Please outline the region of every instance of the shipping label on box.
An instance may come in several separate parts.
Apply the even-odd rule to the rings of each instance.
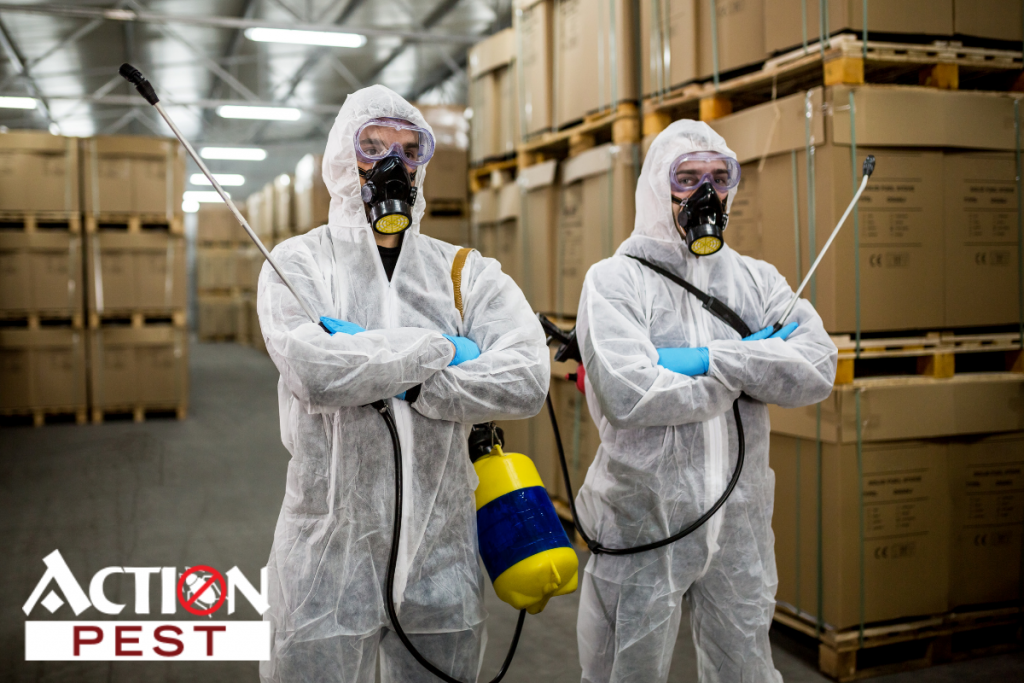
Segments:
[[[943,158],[945,184],[946,276],[945,280],[946,324],[950,326],[979,326],[1017,323],[1019,317],[1018,298],[1017,204],[1014,157],[1012,153],[965,153],[947,152]]]

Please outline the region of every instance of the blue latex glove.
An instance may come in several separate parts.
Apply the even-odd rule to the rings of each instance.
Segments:
[[[328,330],[331,334],[342,333],[352,335],[361,332],[367,331],[357,324],[334,318],[321,316],[320,321]]]
[[[677,373],[693,376],[705,374],[709,368],[709,353],[707,347],[697,348],[664,348],[658,349],[658,365]]]
[[[773,326],[769,326],[744,338],[743,341],[753,341],[762,340],[766,338],[779,338],[785,341],[798,326],[797,322],[791,322],[772,335]]]
[[[406,400],[406,391],[404,391],[394,397],[395,398],[401,400]]]
[[[458,365],[466,361],[473,360],[480,356],[480,350],[476,343],[465,337],[444,334],[443,336],[455,346],[456,353],[449,366]]]

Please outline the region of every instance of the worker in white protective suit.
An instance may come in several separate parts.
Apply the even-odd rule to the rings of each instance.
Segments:
[[[675,121],[652,142],[637,185],[635,230],[612,257],[594,265],[585,278],[576,327],[583,359],[588,406],[600,432],[601,444],[576,500],[584,529],[605,547],[622,548],[660,541],[697,519],[720,498],[733,472],[738,456],[737,424],[731,407],[738,398],[745,443],[745,464],[735,489],[722,508],[691,535],[659,549],[623,556],[594,554],[582,580],[577,632],[584,682],[655,682],[667,680],[684,597],[689,601],[700,681],[745,682],[782,681],[773,665],[769,638],[777,581],[771,524],[774,477],[768,466],[769,418],[766,403],[800,407],[826,399],[832,389],[838,353],[809,302],[799,301],[787,327],[770,336],[794,292],[772,265],[738,254],[722,243],[725,214],[739,183],[739,165],[724,139],[701,121]],[[631,256],[645,259],[727,304],[756,334],[746,338],[706,309],[695,295]]]
[[[330,133],[323,161],[323,176],[331,197],[328,224],[279,244],[272,255],[333,335],[308,319],[297,300],[270,266],[264,266],[259,280],[258,313],[268,352],[282,374],[278,386],[282,440],[291,455],[284,498],[268,563],[269,619],[273,628],[271,659],[259,666],[262,681],[373,683],[379,653],[382,681],[435,681],[412,657],[391,628],[384,605],[385,578],[392,538],[395,475],[391,440],[384,419],[366,404],[385,398],[394,412],[402,447],[404,510],[394,593],[401,624],[418,650],[436,666],[462,681],[476,681],[485,643],[483,576],[478,562],[474,495],[477,479],[467,453],[467,433],[474,422],[532,417],[543,407],[550,370],[544,335],[522,293],[495,261],[471,251],[461,268],[462,317],[456,305],[452,266],[459,248],[419,233],[426,202],[419,192],[433,147],[432,131],[417,109],[389,89],[376,84],[348,96]]]

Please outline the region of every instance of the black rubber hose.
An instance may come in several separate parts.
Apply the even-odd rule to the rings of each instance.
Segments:
[[[370,405],[381,414],[390,433],[393,449],[395,469],[395,499],[392,541],[387,570],[385,607],[395,632],[405,647],[421,666],[446,683],[464,683],[442,671],[425,658],[414,646],[400,625],[394,601],[394,581],[397,564],[403,504],[403,471],[401,455],[401,446],[395,420],[388,405],[383,401],[376,401]],[[506,674],[516,651],[524,623],[526,610],[520,610],[515,632],[509,649],[501,668],[496,676],[490,683],[498,683]]]
[[[610,548],[602,545],[588,536],[580,523],[563,446],[552,402],[549,393],[546,399],[547,406],[557,446],[561,468],[569,499],[569,504],[575,528],[593,554],[628,555],[656,549],[673,543],[692,533],[706,523],[721,507],[731,495],[737,484],[744,464],[745,454],[745,440],[738,399],[732,404],[737,430],[738,452],[736,465],[732,476],[725,490],[715,504],[695,521],[676,533],[664,539],[643,545],[626,548]]]

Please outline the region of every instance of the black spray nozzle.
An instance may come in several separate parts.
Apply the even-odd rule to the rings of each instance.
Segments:
[[[554,361],[561,362],[569,360],[574,360],[582,364],[581,355],[577,340],[575,327],[567,332],[559,327],[545,316],[539,313],[538,318],[547,337],[547,344],[558,343],[559,345],[554,357]]]
[[[152,85],[137,68],[127,63],[123,63],[119,69],[119,74],[135,87],[140,94],[152,105],[158,104],[159,99]]]
[[[863,163],[862,172],[863,176],[871,176],[875,168],[876,159],[874,155],[868,155]]]

